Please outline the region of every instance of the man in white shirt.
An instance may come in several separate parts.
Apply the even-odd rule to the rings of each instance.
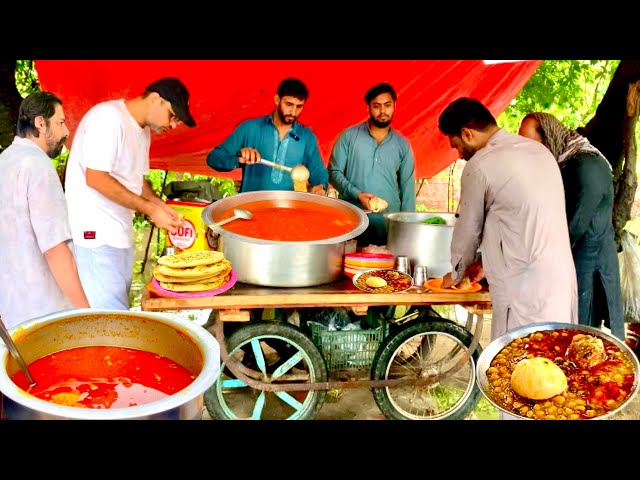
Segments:
[[[0,314],[5,325],[9,329],[24,321],[69,308],[90,306],[81,284],[73,255],[66,203],[60,179],[51,160],[60,154],[69,136],[61,100],[49,92],[36,92],[23,99],[19,111],[16,136],[11,145],[0,154],[0,167],[3,177],[3,185],[0,192]]]
[[[102,102],[91,108],[80,122],[72,144],[67,166],[65,189],[71,227],[80,277],[92,307],[125,310],[130,309],[129,294],[133,273],[134,247],[133,215],[136,211],[147,215],[158,228],[174,232],[182,225],[182,218],[159,197],[144,178],[149,171],[150,130],[159,133],[175,128],[182,122],[191,127],[197,125],[189,110],[189,92],[178,78],[163,78],[150,84],[140,96],[127,100],[121,99]]]

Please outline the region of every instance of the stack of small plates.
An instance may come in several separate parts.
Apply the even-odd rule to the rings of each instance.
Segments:
[[[371,269],[394,268],[395,264],[395,256],[391,254],[379,253],[351,253],[344,255],[344,266],[343,271],[346,276],[350,278],[359,273],[365,270]]]

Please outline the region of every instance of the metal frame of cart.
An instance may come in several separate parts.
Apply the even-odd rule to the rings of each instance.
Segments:
[[[312,419],[321,407],[328,390],[339,388],[370,388],[383,415],[392,419],[460,419],[468,415],[480,397],[475,377],[475,362],[481,350],[479,344],[484,316],[491,311],[489,291],[484,290],[473,293],[453,293],[449,294],[424,292],[414,288],[402,293],[377,294],[360,291],[347,279],[325,285],[296,288],[269,288],[237,283],[231,290],[216,296],[190,299],[155,297],[147,291],[143,295],[141,309],[147,311],[159,311],[193,309],[212,309],[210,326],[221,347],[222,375],[205,394],[205,405],[213,419]],[[346,377],[336,379],[328,370],[322,353],[305,332],[292,325],[280,322],[250,321],[250,310],[261,308],[349,307],[358,315],[364,315],[370,306],[410,306],[408,313],[395,321],[393,330],[378,347],[371,368],[366,372],[342,372]],[[468,313],[466,325],[462,326],[448,319],[436,319],[424,315],[424,307],[435,305],[463,305]],[[244,322],[240,328],[225,338],[223,326],[229,322]]]

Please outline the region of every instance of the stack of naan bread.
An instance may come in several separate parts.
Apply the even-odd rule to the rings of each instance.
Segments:
[[[230,280],[231,264],[224,256],[222,252],[211,250],[198,250],[163,256],[158,259],[158,263],[154,268],[153,276],[159,282],[161,287],[167,290],[175,292],[197,292],[220,288]]]

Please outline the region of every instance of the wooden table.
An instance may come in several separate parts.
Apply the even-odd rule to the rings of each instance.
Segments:
[[[402,305],[462,305],[469,311],[486,312],[491,310],[489,291],[483,290],[473,293],[453,293],[449,294],[425,292],[414,287],[405,292],[384,294],[369,293],[357,289],[349,279],[344,279],[326,285],[294,288],[284,287],[277,288],[256,286],[239,283],[226,292],[215,296],[189,299],[160,297],[145,289],[141,301],[141,310],[146,311],[156,311],[198,309],[213,309],[219,311],[220,319],[224,321],[249,321],[249,309],[262,308],[351,307],[356,314],[365,315],[369,306]]]

